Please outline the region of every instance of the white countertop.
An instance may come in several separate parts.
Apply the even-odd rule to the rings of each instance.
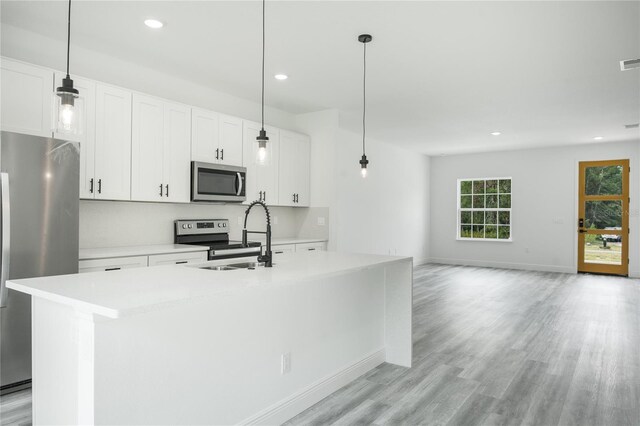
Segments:
[[[90,260],[108,258],[154,255],[161,254],[186,253],[192,252],[207,251],[210,247],[204,246],[180,244],[164,244],[162,245],[154,245],[132,246],[118,247],[96,248],[81,248],[79,251],[79,260]]]
[[[191,300],[215,295],[236,294],[256,286],[278,285],[306,279],[339,274],[395,262],[412,261],[411,257],[399,257],[316,251],[286,254],[279,256],[273,268],[260,268],[253,270],[216,271],[201,269],[193,265],[172,265],[46,277],[7,281],[7,285],[11,289],[73,307],[77,310],[110,318],[116,318],[166,307]],[[203,263],[197,266],[237,263],[244,259],[229,259]],[[254,257],[247,260],[255,261]]]

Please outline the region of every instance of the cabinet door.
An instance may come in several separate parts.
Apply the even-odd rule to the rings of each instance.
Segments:
[[[131,200],[130,184],[131,172],[131,92],[118,88],[97,83],[96,90],[96,131],[95,170],[96,186],[95,199]]]
[[[219,130],[220,134],[219,139],[219,159],[221,163],[236,166],[243,166],[243,123],[241,119],[232,116],[220,115],[219,118]]]
[[[176,253],[157,255],[150,255],[149,258],[148,266],[172,265],[181,264],[196,263],[207,262],[207,251],[200,251],[202,252],[184,253]]]
[[[272,251],[275,257],[276,256],[277,256],[288,253],[292,253],[296,251],[296,247],[295,244],[286,244],[282,245],[276,245],[272,247]]]
[[[148,256],[132,256],[130,257],[108,258],[104,259],[84,260],[79,260],[79,273],[96,272],[110,271],[133,268],[148,267]]]
[[[313,242],[311,243],[304,243],[296,244],[296,252],[315,251],[326,251],[326,242]]]
[[[277,205],[279,201],[278,196],[279,132],[276,128],[265,126],[269,141],[267,145],[267,160],[264,165],[257,164],[257,144],[256,139],[262,126],[258,123],[250,122],[245,122],[243,132],[243,138],[244,164],[247,169],[246,186],[247,184],[247,203],[260,199],[261,192],[263,201],[270,205]]]
[[[295,206],[297,205],[295,196],[298,188],[297,175],[298,146],[297,135],[291,132],[285,131],[280,131],[279,164],[279,174],[278,178],[279,186],[279,205],[286,206]]]
[[[219,152],[219,115],[215,112],[192,108],[191,125],[191,160],[196,161],[212,163],[218,162]]]
[[[79,91],[82,99],[82,103],[76,103],[76,108],[83,108],[79,115],[80,119],[78,123],[81,132],[70,134],[54,131],[54,138],[69,140],[79,142],[80,154],[80,198],[94,198],[95,188],[94,170],[95,166],[95,116],[96,94],[96,84],[94,81],[77,77],[73,77],[74,85]],[[62,85],[62,80],[67,74],[56,71],[54,84],[56,88]],[[55,110],[52,110],[52,123],[56,123],[57,119]],[[55,93],[51,93],[55,103]]]
[[[132,105],[131,178],[131,199],[135,201],[161,201],[164,195],[163,162],[164,105],[163,101],[158,99],[134,93]]]
[[[191,130],[191,109],[183,105],[170,103],[165,103],[164,110],[164,155],[163,180],[165,187],[165,191],[163,201],[176,202],[184,202],[186,203],[190,201],[190,152]]]
[[[295,205],[301,207],[308,207],[310,204],[310,160],[311,142],[309,137],[305,135],[299,135],[297,146],[296,171],[295,181],[297,182],[296,195],[296,201]]]
[[[0,66],[0,78],[1,110],[0,123],[2,130],[46,137],[52,137],[52,94],[54,90],[53,83],[54,73],[50,70],[2,58]]]

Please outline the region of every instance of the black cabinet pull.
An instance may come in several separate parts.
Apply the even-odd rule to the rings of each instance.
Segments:
[[[309,248],[308,251],[314,251],[317,249],[315,248]]]
[[[216,160],[220,159],[219,158],[219,150],[220,149],[216,148]]]
[[[166,189],[166,197],[169,197],[169,185],[167,184],[165,185]]]
[[[259,191],[259,201],[262,201],[262,191]]]
[[[189,262],[187,261],[179,261],[175,262],[175,264],[185,264]]]
[[[98,193],[101,194],[102,185],[102,181],[100,178],[98,181]]]
[[[89,192],[92,193],[94,192],[94,180],[92,177],[90,180],[90,187]]]
[[[266,191],[264,191],[263,194],[263,202],[266,202]]]
[[[106,268],[105,271],[112,271],[119,270],[122,268],[118,267],[113,267],[115,268]]]
[[[297,195],[293,194],[293,201],[295,204],[296,200],[296,196]]]
[[[163,184],[160,184],[159,187],[160,191],[159,194],[162,198],[163,194]]]
[[[220,150],[221,156],[220,160],[224,160],[224,149],[222,149]]]

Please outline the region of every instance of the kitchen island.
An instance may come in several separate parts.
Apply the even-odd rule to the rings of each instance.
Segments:
[[[9,288],[32,295],[33,314],[33,398],[34,424],[191,424],[281,423],[383,362],[411,367],[412,258],[320,252],[282,254],[273,267],[219,271],[200,267],[234,262],[227,260],[195,265],[177,265],[9,281]]]

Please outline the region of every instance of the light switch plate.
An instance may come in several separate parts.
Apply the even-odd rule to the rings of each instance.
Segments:
[[[318,216],[317,221],[318,226],[325,226],[326,223],[325,218],[326,217],[319,217]]]

